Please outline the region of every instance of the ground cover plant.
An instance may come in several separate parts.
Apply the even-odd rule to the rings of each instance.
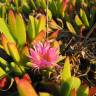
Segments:
[[[95,96],[96,94],[96,37],[95,39],[96,33],[96,0],[0,0],[0,96]]]

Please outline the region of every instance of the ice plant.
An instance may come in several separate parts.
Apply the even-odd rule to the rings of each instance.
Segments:
[[[29,57],[32,63],[33,68],[43,69],[56,66],[56,62],[59,56],[58,51],[57,53],[57,48],[55,48],[51,47],[50,43],[47,41],[43,44],[39,42],[38,44],[34,45],[34,49],[30,48],[30,56]]]
[[[32,85],[31,86],[31,81],[29,75],[27,74],[25,74],[21,80],[19,77],[15,77],[15,79],[17,86],[18,91],[20,96],[37,96],[37,94],[34,89]],[[26,91],[27,89],[27,93]]]

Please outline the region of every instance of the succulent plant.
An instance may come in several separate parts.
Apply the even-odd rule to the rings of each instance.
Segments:
[[[38,96],[36,95],[43,96],[93,96],[96,92],[96,88],[92,85],[96,86],[96,62],[95,45],[96,41],[95,37],[96,21],[95,17],[96,15],[95,0],[90,1],[84,0],[1,0],[0,3],[0,90],[5,92],[9,91],[8,93],[14,96]],[[13,86],[18,87],[15,89],[16,93],[11,94],[10,91]],[[10,84],[8,86],[7,84],[10,80]],[[92,76],[89,75],[92,74]],[[90,47],[91,44],[91,49]]]

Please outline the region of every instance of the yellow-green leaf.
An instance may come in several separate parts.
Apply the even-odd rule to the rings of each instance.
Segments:
[[[2,66],[7,66],[7,61],[5,60],[1,57],[0,58],[0,64],[2,64]]]
[[[64,67],[61,73],[61,78],[64,82],[65,81],[70,78],[71,78],[71,67],[69,59],[69,58],[68,56],[65,60]]]
[[[38,33],[43,30],[45,30],[46,22],[46,17],[42,15],[39,19],[38,26]]]
[[[15,42],[14,39],[11,34],[3,18],[0,18],[0,32],[4,34],[8,40],[8,41]]]
[[[75,21],[78,26],[84,25],[83,24],[79,16],[77,14],[75,17]]]
[[[0,77],[6,75],[6,73],[0,66]]]
[[[41,5],[43,9],[46,9],[46,1],[45,0],[41,0]]]
[[[14,38],[15,38],[15,40],[19,39],[17,38],[18,37],[18,34],[17,31],[18,29],[16,28],[16,20],[14,13],[12,10],[10,10],[8,15],[8,26],[10,31]],[[17,30],[16,29],[17,29]]]
[[[89,27],[89,24],[88,19],[84,10],[82,9],[80,9],[80,15],[82,20],[85,25],[85,26]]]
[[[21,14],[16,14],[16,22],[17,34],[18,34],[17,37],[16,37],[19,45],[22,46],[26,43],[26,30],[25,26],[24,21]]]
[[[35,28],[35,21],[33,16],[29,16],[29,20],[28,29],[28,36],[30,41],[32,42],[32,41],[35,37],[36,33]]]
[[[23,66],[19,64],[18,66],[17,63],[13,62],[12,61],[10,65],[13,71],[16,75],[22,75],[22,72],[24,72],[24,67]]]
[[[35,31],[36,36],[39,32],[38,31],[38,24],[39,22],[37,18],[34,18],[35,30]]]
[[[67,21],[66,24],[68,29],[72,34],[76,35],[76,32],[71,23]]]
[[[20,56],[17,48],[15,43],[8,43],[8,47],[10,54],[16,62],[20,62]]]
[[[70,96],[72,89],[78,90],[78,88],[79,88],[81,83],[80,79],[75,77],[72,77],[66,80],[67,81],[62,82],[61,89],[61,96]]]
[[[52,95],[46,92],[41,92],[40,91],[39,96],[52,96]]]
[[[89,96],[89,87],[87,86],[81,86],[78,91],[77,94],[77,96]]]

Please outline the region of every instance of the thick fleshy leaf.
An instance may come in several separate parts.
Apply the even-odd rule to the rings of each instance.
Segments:
[[[89,22],[85,12],[83,9],[80,9],[80,15],[82,20],[85,25],[85,26],[89,27]]]
[[[52,18],[52,13],[48,8],[48,14],[47,12],[48,16],[48,19],[51,20]]]
[[[12,62],[11,61],[10,66],[15,74],[18,75],[22,76],[20,75],[22,75],[24,71],[24,67],[23,66],[19,64],[20,65],[16,64],[18,63]]]
[[[31,0],[32,7],[35,9],[36,9],[36,6],[34,0]]]
[[[8,43],[8,47],[10,54],[16,62],[20,62],[20,56],[17,48],[15,43]]]
[[[10,9],[8,16],[8,26],[11,33],[15,39],[15,40],[19,39],[17,38],[18,36],[17,30],[20,30],[16,28],[16,19],[13,11],[11,10]]]
[[[49,0],[49,7],[53,15],[54,16],[55,16],[57,11],[57,7],[55,1],[53,0]]]
[[[62,16],[64,16],[64,13],[68,5],[69,0],[62,0]]]
[[[58,37],[58,36],[61,32],[61,29],[57,29],[55,32],[51,33],[51,35],[47,38],[51,39],[54,39]]]
[[[46,17],[42,15],[41,15],[39,19],[38,26],[38,33],[43,30],[45,30],[46,21]]]
[[[59,27],[55,21],[53,20],[52,19],[49,23],[49,27],[53,29],[58,29]]]
[[[62,82],[61,89],[61,96],[70,96],[72,87],[72,79],[71,78],[69,79],[65,80],[67,81]]]
[[[1,41],[4,49],[8,55],[10,55],[7,43],[8,43],[8,41],[4,34],[2,34],[1,37]]]
[[[65,60],[64,67],[61,73],[61,78],[64,82],[65,81],[70,78],[71,78],[71,67],[69,59],[69,58],[68,56]]]
[[[44,39],[45,39],[46,35],[46,32],[45,31],[41,31],[35,38],[32,43],[32,44],[36,44]]]
[[[15,42],[14,39],[11,34],[3,18],[0,18],[0,32],[4,34],[8,40],[8,41]]]
[[[37,18],[34,18],[35,30],[36,36],[39,32],[38,31],[38,24],[39,22]]]
[[[16,38],[17,38],[17,40],[18,44],[22,47],[26,42],[26,30],[25,26],[24,21],[21,14],[16,14],[16,22],[17,34],[18,34]]]
[[[50,94],[45,92],[41,92],[40,91],[39,96],[53,96]]]
[[[77,96],[77,94],[75,88],[71,90],[71,96]]]
[[[67,21],[66,24],[68,29],[72,34],[76,35],[76,32],[74,28],[71,23]]]
[[[5,74],[6,76],[6,73],[0,66],[0,77],[4,76]]]
[[[32,41],[35,37],[36,36],[35,25],[34,17],[33,16],[29,16],[30,22],[29,20],[28,31],[28,36],[31,43]]]
[[[73,77],[71,78],[73,83],[72,85],[72,89],[75,89],[76,90],[80,87],[81,83],[80,79],[76,77]]]
[[[46,9],[46,0],[41,0],[41,5],[43,9]]]
[[[20,79],[17,77],[15,79],[17,86],[18,91],[20,96],[38,96],[30,82],[24,78]],[[26,91],[27,91],[27,92],[26,93]]]
[[[82,21],[81,21],[79,16],[77,14],[75,17],[75,21],[78,26],[79,26],[83,25]]]
[[[7,61],[2,58],[1,56],[0,59],[0,64],[3,66],[7,66]]]
[[[38,9],[41,5],[40,4],[40,2],[41,0],[36,0],[36,5]]]
[[[79,88],[81,83],[80,79],[75,77],[72,77],[68,79],[62,83],[61,88],[61,96],[70,96],[71,92],[73,89],[78,90],[78,88]]]
[[[78,91],[77,94],[77,96],[81,96],[82,93],[82,96],[89,96],[89,87],[87,86],[81,86]]]

